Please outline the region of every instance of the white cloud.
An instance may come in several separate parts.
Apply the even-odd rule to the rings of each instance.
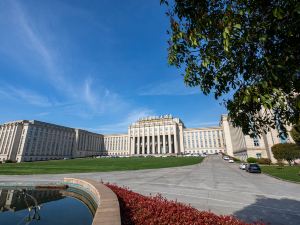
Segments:
[[[49,115],[51,113],[49,112],[39,112],[41,113],[37,113],[36,116],[39,117],[44,117]]]
[[[87,103],[95,113],[99,114],[104,112],[108,110],[111,112],[117,111],[127,106],[127,103],[121,99],[121,97],[117,94],[111,91],[104,87],[99,86],[99,84],[93,86],[93,82],[92,78],[88,77],[85,81],[83,87],[82,95],[83,99],[83,101]]]
[[[30,90],[19,88],[9,85],[3,85],[0,89],[0,95],[6,98],[13,99],[18,101],[27,103],[31,105],[39,106],[40,107],[50,107],[54,105],[55,103],[50,101],[49,98],[46,97]]]
[[[117,133],[122,132],[126,133],[129,125],[136,121],[140,118],[150,116],[156,115],[155,114],[152,110],[145,108],[140,108],[142,109],[137,109],[130,112],[128,114],[122,121],[116,123],[110,124],[106,124],[102,125],[97,128],[83,128],[89,130],[90,130],[94,132],[103,133]]]
[[[200,94],[200,90],[196,88],[187,87],[181,79],[174,79],[176,80],[172,80],[160,83],[154,83],[141,88],[139,91],[139,95],[149,96],[166,95],[189,95]]]
[[[202,127],[217,126],[219,126],[219,122],[221,121],[205,121],[207,122],[199,121],[188,121],[184,124],[188,127],[193,127],[197,128]]]
[[[17,35],[19,37],[17,41],[23,43],[26,49],[26,58],[30,53],[31,60],[36,60],[47,71],[43,75],[56,90],[63,94],[64,98],[69,102],[73,102],[75,104],[71,108],[78,106],[84,110],[78,110],[80,115],[87,117],[91,115],[100,114],[106,112],[110,112],[119,110],[127,105],[125,101],[117,94],[100,85],[93,85],[93,81],[90,77],[90,75],[81,74],[80,79],[82,80],[77,80],[72,76],[67,76],[65,65],[62,63],[63,59],[63,52],[58,52],[57,49],[61,49],[60,46],[55,45],[56,42],[47,42],[46,37],[50,36],[55,40],[55,33],[47,31],[46,22],[44,25],[43,21],[39,20],[40,25],[43,24],[42,29],[38,29],[36,20],[33,20],[30,15],[22,5],[21,2],[15,1],[10,1],[12,14],[10,16],[14,19],[16,27],[14,31]],[[22,93],[25,94],[31,99],[31,103],[35,103],[38,104],[43,102],[43,99],[40,99],[34,96],[29,96],[30,93]],[[23,94],[19,93],[19,98]]]

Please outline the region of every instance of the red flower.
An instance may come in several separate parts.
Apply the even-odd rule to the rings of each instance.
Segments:
[[[123,188],[110,184],[105,184],[115,192],[119,199],[121,216],[122,225],[246,225],[248,224],[232,216],[219,216],[210,212],[200,211],[190,206],[174,201],[170,201],[160,195],[147,197],[134,192],[127,188]],[[254,223],[258,225],[262,225],[264,223]]]

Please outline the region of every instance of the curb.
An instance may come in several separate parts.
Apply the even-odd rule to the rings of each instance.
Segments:
[[[97,204],[97,208],[94,216],[92,225],[121,225],[120,208],[118,199],[115,193],[109,188],[103,184],[94,180],[89,179],[71,178],[64,178],[64,182],[69,185],[69,184],[87,189],[92,195]]]

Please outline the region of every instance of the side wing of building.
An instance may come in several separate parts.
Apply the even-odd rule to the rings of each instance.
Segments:
[[[206,128],[194,128],[184,129],[183,133],[184,139],[184,153],[211,154],[222,152],[225,153],[226,151],[224,143],[223,132],[223,131],[222,127],[210,127]]]
[[[104,135],[104,149],[105,155],[107,155],[114,156],[112,155],[118,156],[122,155],[123,156],[127,156],[130,154],[129,145],[129,141],[128,134],[112,134],[110,135]]]
[[[35,161],[55,159],[60,159],[78,157],[83,157],[101,154],[104,150],[103,139],[103,135],[96,134],[89,132],[53,124],[32,120],[21,120],[23,121],[18,121],[6,123],[0,126],[0,161],[10,160],[19,162],[24,161]]]
[[[222,115],[220,124],[223,128],[224,134],[224,139],[228,155],[236,157],[242,160],[245,160],[250,157],[257,158],[268,158],[275,162],[277,162],[273,156],[271,149],[272,146],[279,143],[293,142],[292,138],[289,136],[285,138],[281,137],[276,129],[272,129],[268,132],[266,134],[262,134],[260,137],[256,137],[252,138],[248,135],[244,135],[240,127],[234,127],[230,121],[227,115]]]

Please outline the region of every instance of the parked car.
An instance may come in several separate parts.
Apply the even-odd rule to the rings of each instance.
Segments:
[[[234,160],[233,159],[229,159],[228,162],[230,163],[234,163]]]
[[[223,159],[225,160],[229,160],[229,157],[228,156],[224,156]]]
[[[261,173],[261,170],[258,164],[254,163],[251,163],[246,166],[246,171],[252,173]]]
[[[240,169],[245,170],[247,165],[246,163],[241,163],[239,167]]]

